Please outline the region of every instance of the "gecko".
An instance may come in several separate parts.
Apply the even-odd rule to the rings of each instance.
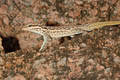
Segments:
[[[59,26],[42,26],[38,24],[33,25],[35,24],[30,24],[25,27],[22,28],[22,30],[27,31],[29,31],[43,36],[43,40],[44,40],[42,44],[40,49],[39,50],[39,51],[43,51],[45,49],[46,45],[51,39],[56,38],[60,38],[62,37],[69,36],[73,37],[74,35],[79,34],[85,32],[92,31],[92,30],[101,28],[105,26],[119,25],[120,23],[120,21],[106,21],[104,22],[99,22],[87,24],[79,25],[73,25]]]

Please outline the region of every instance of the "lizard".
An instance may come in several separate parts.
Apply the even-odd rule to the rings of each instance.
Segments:
[[[39,50],[39,51],[43,51],[45,49],[46,45],[48,42],[50,40],[54,38],[58,38],[67,36],[71,36],[71,37],[75,35],[75,34],[79,34],[85,32],[92,31],[92,30],[101,28],[105,26],[119,25],[120,23],[120,21],[106,21],[104,22],[99,22],[87,24],[79,25],[73,25],[59,26],[42,26],[38,24],[33,25],[29,24],[31,25],[27,25],[27,27],[23,27],[22,30],[27,31],[29,31],[43,36],[43,40],[44,40],[42,44],[40,49]]]

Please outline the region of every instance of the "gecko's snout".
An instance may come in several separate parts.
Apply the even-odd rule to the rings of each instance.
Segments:
[[[28,29],[24,27],[23,29],[22,27],[22,30],[26,30]]]
[[[29,27],[26,27],[22,28],[22,30],[30,30],[30,28]]]

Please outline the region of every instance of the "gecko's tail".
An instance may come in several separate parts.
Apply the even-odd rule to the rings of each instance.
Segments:
[[[103,22],[99,22],[93,23],[87,26],[86,29],[84,27],[85,30],[90,31],[96,29],[101,28],[105,26],[106,26],[119,25],[120,23],[120,21],[107,21]]]

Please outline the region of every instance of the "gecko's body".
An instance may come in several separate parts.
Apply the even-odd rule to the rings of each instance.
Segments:
[[[101,28],[105,26],[113,25],[117,25],[120,24],[120,21],[107,21],[105,22],[98,22],[90,24],[78,25],[59,26],[53,27],[55,26],[51,27],[53,26],[46,26],[34,25],[30,25],[24,28],[21,29],[27,31],[28,31],[38,34],[42,35],[44,39],[44,41],[40,49],[40,51],[43,50],[46,45],[46,44],[48,41],[49,40],[53,38],[58,38],[68,36],[74,36],[75,34],[79,34],[85,32],[86,31],[90,31],[96,29]]]

